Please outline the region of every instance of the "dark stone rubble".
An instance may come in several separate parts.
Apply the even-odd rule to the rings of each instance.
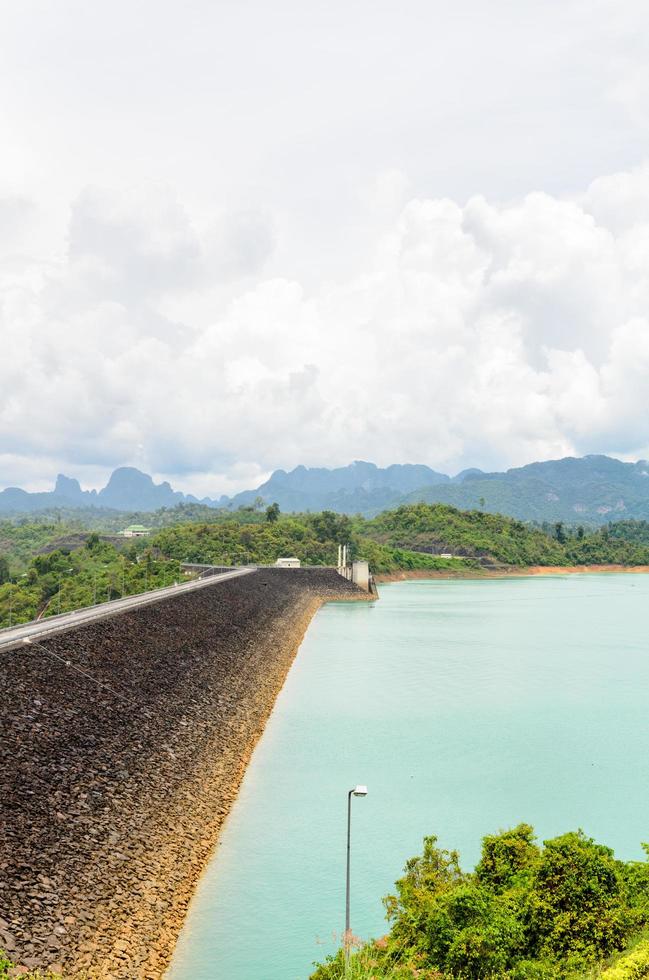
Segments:
[[[166,968],[191,895],[238,788],[248,759],[269,714],[310,619],[322,600],[368,598],[330,569],[277,570],[267,569],[45,639],[42,646],[25,646],[0,654],[0,685],[3,699],[0,715],[0,945],[24,966],[57,968],[67,977],[158,978]]]

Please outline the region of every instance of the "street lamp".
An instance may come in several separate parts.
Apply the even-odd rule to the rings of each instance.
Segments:
[[[345,960],[346,968],[349,960],[351,935],[350,918],[350,857],[351,835],[351,806],[352,796],[363,797],[367,795],[367,787],[364,785],[358,785],[352,789],[348,793],[347,824],[347,844],[346,867],[346,904],[345,927],[344,940]]]

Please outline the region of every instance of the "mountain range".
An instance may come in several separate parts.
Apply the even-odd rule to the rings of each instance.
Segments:
[[[601,524],[620,519],[649,519],[649,462],[626,463],[601,454],[534,463],[502,472],[487,473],[471,468],[451,477],[424,465],[396,464],[381,469],[372,463],[357,461],[348,466],[331,469],[299,466],[289,472],[278,470],[261,486],[230,497],[200,499],[174,490],[168,482],[156,484],[150,476],[132,467],[116,468],[104,489],[84,491],[77,480],[59,474],[53,491],[34,493],[11,487],[0,492],[0,514],[32,513],[55,508],[102,508],[131,512],[145,512],[183,504],[200,504],[211,507],[234,508],[254,505],[260,497],[265,505],[276,501],[284,512],[316,511],[327,509],[337,512],[373,516],[388,508],[415,502],[444,502],[462,509],[476,509],[501,513],[526,521]]]

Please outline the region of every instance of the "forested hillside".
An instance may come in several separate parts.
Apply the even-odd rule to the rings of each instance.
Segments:
[[[0,627],[74,608],[167,583],[180,577],[180,561],[223,565],[272,564],[280,557],[297,556],[304,565],[335,565],[339,544],[347,544],[349,557],[367,560],[375,574],[412,570],[477,575],[493,570],[543,565],[649,565],[649,523],[625,521],[593,531],[556,524],[538,528],[507,517],[476,511],[461,511],[443,504],[402,506],[370,520],[330,512],[282,515],[277,506],[248,506],[238,511],[209,510],[209,522],[190,518],[204,518],[207,508],[187,504],[157,513],[158,525],[148,537],[130,542],[125,538],[101,539],[96,532],[81,531],[78,518],[72,523],[4,523],[0,525]]]
[[[596,530],[586,531],[582,526],[568,527],[559,521],[543,530],[508,517],[476,511],[461,511],[444,504],[413,504],[389,511],[359,525],[364,536],[393,547],[418,550],[451,552],[455,555],[492,559],[505,564],[524,566],[533,565],[610,564],[635,565],[649,564],[649,525],[645,522],[623,522],[620,526],[613,524]]]
[[[240,522],[233,520],[203,525],[187,524],[162,530],[151,539],[151,544],[163,554],[182,560],[223,564],[273,564],[279,557],[295,555],[306,565],[336,565],[339,543],[349,544],[349,557],[367,559],[375,572],[386,572],[398,569],[424,569],[439,570],[455,568],[459,570],[475,567],[475,562],[453,561],[403,548],[390,543],[384,544],[364,534],[364,522],[330,512],[283,516],[269,509],[269,513]]]
[[[7,578],[10,572],[15,575],[23,572],[29,563],[30,559],[42,548],[61,535],[61,525],[48,522],[35,522],[15,524],[5,521],[0,523],[0,563],[4,557],[6,567],[3,575]],[[0,585],[3,580],[2,566],[0,564]]]
[[[395,547],[449,552],[462,556],[490,558],[506,564],[519,565],[559,565],[568,563],[565,549],[560,541],[511,518],[474,511],[464,512],[443,504],[412,504],[383,514],[363,524],[363,533],[377,541]]]
[[[8,559],[0,554],[0,628],[9,626],[150,590],[186,579],[178,562],[155,553],[150,549],[130,545],[125,551],[119,551],[111,544],[102,541],[93,533],[82,546],[69,551],[55,549],[46,554],[37,554],[25,565],[26,571],[12,573]]]

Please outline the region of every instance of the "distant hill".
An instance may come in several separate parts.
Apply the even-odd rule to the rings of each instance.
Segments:
[[[206,503],[211,506],[218,506],[218,502],[210,500],[200,501],[196,497],[173,490],[167,481],[156,485],[150,476],[133,467],[121,467],[114,471],[105,487],[100,490],[83,491],[78,481],[61,474],[57,478],[54,490],[49,492],[31,493],[18,488],[9,488],[0,492],[0,513],[30,513],[57,508],[102,508],[123,511],[153,511],[163,507],[174,507],[182,503]]]
[[[534,463],[504,472],[486,473],[476,469],[466,470],[452,478],[423,466],[395,466],[379,469],[371,464],[358,462],[337,470],[308,469],[300,467],[288,473],[278,471],[256,490],[237,495],[232,501],[232,505],[248,504],[260,495],[266,504],[276,500],[283,511],[328,510],[371,517],[384,510],[411,503],[445,503],[464,510],[476,509],[491,513],[500,513],[526,521],[597,525],[624,519],[649,520],[649,462],[625,463],[603,455],[592,456]]]
[[[453,478],[424,466],[398,465],[380,468],[371,463],[359,462],[333,470],[299,467],[289,472],[277,470],[267,482],[253,490],[238,494],[227,503],[233,507],[251,505],[258,496],[267,504],[276,501],[284,512],[329,510],[372,517],[385,510],[411,502],[446,503],[461,509],[476,509],[491,513],[500,513],[526,521],[598,525],[621,519],[649,519],[649,464],[645,461],[627,463],[605,456],[591,456],[534,463],[504,472],[485,473],[477,469],[466,469]]]
[[[277,501],[283,511],[300,511],[330,509],[340,513],[376,513],[420,487],[452,482],[449,477],[423,465],[403,464],[382,469],[371,463],[355,462],[348,466],[335,469],[298,467],[288,473],[282,470],[275,471],[269,480],[257,488],[229,497],[199,499],[173,490],[168,482],[155,484],[150,476],[130,466],[116,469],[102,490],[82,491],[77,480],[59,474],[52,492],[30,493],[18,488],[10,488],[0,492],[0,513],[26,513],[55,508],[99,507],[122,511],[151,511],[180,504],[198,503],[212,507],[228,507],[251,506],[260,496],[266,504]]]
[[[403,502],[447,503],[462,509],[479,509],[493,513],[502,513],[525,521],[600,524],[626,519],[649,519],[649,464],[645,461],[628,464],[601,454],[579,458],[565,458],[560,460],[534,463],[502,473],[468,473],[461,483],[429,488],[407,495]]]
[[[599,525],[624,519],[649,520],[649,462],[626,463],[606,456],[596,455],[535,463],[503,472],[486,473],[472,468],[452,477],[424,465],[398,464],[382,468],[362,460],[336,469],[297,467],[290,471],[278,470],[261,486],[229,497],[199,499],[172,489],[168,482],[155,484],[151,477],[132,467],[117,468],[103,490],[82,491],[77,480],[60,475],[52,492],[30,493],[14,487],[0,492],[0,514],[37,512],[57,508],[107,508],[124,512],[146,512],[190,504],[233,509],[277,502],[283,512],[330,511],[372,517],[385,510],[412,503],[445,503],[461,509],[500,513],[526,521]]]
[[[369,462],[357,461],[347,466],[333,469],[297,467],[289,472],[278,470],[273,473],[269,480],[254,490],[239,493],[230,501],[233,506],[249,505],[259,496],[267,503],[276,501],[282,511],[291,512],[319,511],[326,509],[339,513],[375,514],[398,502],[406,495],[426,487],[451,484],[451,478],[424,465],[396,464],[382,469]]]

